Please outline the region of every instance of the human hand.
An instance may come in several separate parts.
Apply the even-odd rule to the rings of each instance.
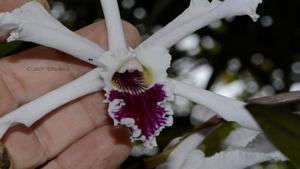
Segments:
[[[111,119],[107,115],[107,107],[102,103],[103,97],[103,93],[95,93],[76,100],[52,112],[30,128],[19,125],[10,129],[2,140],[4,144],[11,156],[11,160],[15,169],[24,169],[41,167],[47,169],[110,169],[117,168],[126,158],[130,150],[129,132],[126,128],[120,127],[113,127]],[[78,77],[92,69],[92,66],[58,51],[44,47],[35,47],[35,48],[1,59],[0,60],[0,117],[15,109],[19,106],[32,100]],[[99,44],[104,48],[107,48],[107,43],[105,23],[101,20],[76,32]],[[133,47],[138,45],[139,41],[139,35],[135,28],[128,23],[124,23],[127,41]],[[8,11],[14,9],[27,1],[25,0],[0,0],[0,12]],[[40,1],[45,5],[45,1]]]

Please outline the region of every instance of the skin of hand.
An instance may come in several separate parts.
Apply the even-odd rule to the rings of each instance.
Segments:
[[[28,169],[40,167],[42,165],[44,169],[113,169],[118,168],[123,161],[127,158],[131,148],[131,144],[129,139],[130,133],[128,129],[124,127],[114,127],[111,120],[107,114],[107,107],[102,102],[104,98],[103,93],[95,93],[76,100],[52,112],[30,128],[20,125],[11,128],[5,136],[1,140],[4,144],[9,152],[14,169]],[[40,46],[17,54],[0,59],[0,117],[22,105],[60,86],[77,78],[92,69],[93,67],[73,57],[58,51],[45,47]],[[91,40],[107,49],[107,39],[105,21],[100,21],[80,29],[77,33]],[[129,45],[133,47],[137,46],[140,41],[139,33],[133,26],[123,21],[126,38]],[[27,0],[0,0],[0,12],[9,11],[25,3]],[[39,1],[46,7],[47,2]]]

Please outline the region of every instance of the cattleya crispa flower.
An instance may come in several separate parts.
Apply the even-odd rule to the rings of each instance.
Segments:
[[[167,52],[169,48],[186,36],[216,20],[228,17],[243,15],[249,15],[253,20],[257,19],[256,9],[261,0],[227,0],[223,1],[215,0],[211,2],[207,0],[191,0],[190,6],[178,17],[134,49],[126,44],[122,27],[117,0],[101,0],[108,32],[109,51],[106,51],[94,43],[70,31],[50,15],[39,3],[32,1],[11,12],[0,13],[0,31],[9,33],[8,41],[20,40],[32,42],[57,49],[96,66],[96,68],[79,78],[23,106],[4,116],[0,120],[0,136],[2,137],[8,128],[15,124],[20,123],[30,126],[51,111],[66,103],[85,95],[105,89],[106,102],[109,104],[108,112],[116,125],[125,125],[132,130],[132,140],[141,140],[148,146],[156,146],[156,137],[164,127],[172,125],[172,111],[168,104],[172,100],[174,95],[183,96],[197,103],[208,107],[226,120],[235,121],[247,128],[260,129],[244,107],[245,103],[236,100],[232,100],[169,78],[166,72],[171,62],[171,55]]]

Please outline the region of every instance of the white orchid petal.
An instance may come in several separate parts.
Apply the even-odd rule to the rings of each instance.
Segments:
[[[153,44],[160,46],[164,46],[168,48],[172,46],[181,40],[181,39],[199,29],[206,26],[212,22],[226,17],[238,16],[245,15],[249,15],[253,20],[257,20],[259,16],[256,13],[256,9],[258,4],[262,2],[261,0],[225,0],[223,3],[218,0],[213,0],[212,2],[208,2],[208,0],[193,0],[189,8],[185,11],[165,28],[155,34],[147,40],[141,44],[145,46]]]
[[[278,152],[270,153],[248,152],[240,150],[236,150],[234,151],[222,152],[217,154],[212,157],[206,159],[204,165],[198,165],[200,166],[196,169],[213,169],[211,168],[218,169],[243,169],[256,164],[271,160],[282,161],[286,160],[286,159],[282,154]]]
[[[166,163],[162,164],[160,167],[160,169],[180,169],[189,153],[190,153],[203,141],[204,137],[204,136],[199,133],[196,133],[191,135],[185,139],[172,151],[167,160]]]
[[[204,158],[202,154],[204,154],[199,150],[194,150],[194,151],[190,153],[188,157],[186,157],[186,160],[183,166],[184,169],[243,169],[262,162],[273,160],[278,161],[283,161],[287,159],[279,152],[268,153],[252,152],[242,151],[244,150],[225,151],[218,153],[211,157],[205,158]]]
[[[141,46],[136,49],[136,55],[139,62],[148,69],[150,70],[156,83],[165,83],[165,82],[167,79],[167,74],[166,70],[170,67],[171,61],[171,56],[166,48],[157,46],[153,46],[143,47]]]
[[[102,48],[96,44],[67,29],[59,22],[54,18],[37,2],[32,1],[25,4],[19,8],[11,12],[0,13],[0,32],[10,32],[10,35],[7,41],[11,41],[18,40],[32,42],[56,49],[76,57],[82,60],[95,65],[104,66],[100,63],[98,63],[100,57],[103,52]]]
[[[201,16],[202,15],[206,12],[210,10],[215,7],[218,3],[215,2],[221,2],[219,1],[214,1],[210,3],[208,0],[202,0],[202,2],[197,2],[200,0],[191,0],[191,2],[190,7],[183,12],[173,20],[157,32],[142,43],[142,45],[146,46],[151,45],[155,45],[158,40],[164,36],[172,31],[185,24],[185,23],[194,19],[195,18],[191,17],[195,15],[194,9],[198,8],[197,9],[197,16]]]
[[[182,169],[193,169],[195,166],[195,164],[203,164],[205,159],[204,154],[202,151],[198,150],[192,150],[194,151],[190,152],[186,158],[186,159],[183,165],[182,164]]]
[[[227,147],[232,148],[240,148],[245,147],[251,142],[255,139],[257,138],[257,137],[260,133],[259,131],[248,129],[241,127],[238,128],[231,132],[224,142],[223,144]]]
[[[106,88],[105,90],[110,90],[112,85],[111,82],[113,74],[117,72],[124,73],[128,67],[127,64],[132,60],[136,60],[140,63],[142,67],[138,65],[134,68],[145,71],[144,68],[150,71],[151,75],[155,83],[161,83],[163,84],[167,82],[167,74],[166,70],[170,67],[171,61],[171,56],[166,48],[156,46],[152,46],[144,47],[140,46],[134,50],[132,49],[120,52],[121,57],[117,58],[113,57],[113,53],[109,51],[103,53],[102,62],[106,65],[106,69],[102,71],[102,76],[104,80]],[[172,98],[169,99],[172,100]]]
[[[211,118],[217,114],[208,108],[202,105],[197,104],[199,105],[194,106],[191,112],[190,118],[191,122],[191,124],[195,126],[199,126],[202,123],[207,121]]]
[[[250,114],[245,108],[245,103],[222,96],[209,91],[198,88],[195,87],[175,80],[171,80],[171,81],[175,88],[174,90],[174,94],[177,95],[183,96],[196,103],[204,105],[216,113],[223,118],[228,121],[234,121],[238,123],[244,127],[257,130],[261,130],[257,123]]]
[[[100,71],[98,67],[88,73],[73,81],[63,86],[44,95],[29,103],[24,105],[17,109],[7,114],[0,119],[0,139],[4,135],[8,128],[16,124],[20,123],[25,125],[29,127],[50,112],[63,105],[69,102],[85,95],[99,91],[103,88],[103,83],[100,76]]]
[[[104,14],[107,28],[108,34],[109,50],[112,52],[117,52],[121,50],[126,50],[127,46],[125,38],[122,24],[117,0],[101,0],[102,7]]]
[[[277,150],[269,140],[267,139],[265,135],[261,133],[262,134],[260,134],[251,142],[250,143],[248,146],[243,149],[246,151],[251,152],[255,152],[272,153],[277,151]]]

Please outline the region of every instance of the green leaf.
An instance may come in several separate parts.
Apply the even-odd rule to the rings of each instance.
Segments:
[[[277,167],[280,169],[298,169],[294,166],[292,166],[294,165],[289,162],[285,161],[286,162],[280,162],[276,163]]]
[[[220,151],[222,144],[232,131],[233,131],[239,126],[234,122],[227,122],[225,123],[216,129],[204,139],[202,143],[199,145],[198,149],[201,149],[204,153],[206,157],[209,157],[213,155],[217,152]]]
[[[5,44],[1,44],[0,47],[0,57],[3,57],[12,53],[16,50],[21,46],[22,42],[18,41],[14,41],[14,42],[7,43]]]
[[[257,99],[245,107],[251,112],[251,113],[263,130],[272,143],[284,154],[289,158],[294,165],[300,168],[300,116],[292,112],[296,111],[296,107],[300,102],[300,92],[296,92],[292,93],[287,93],[266,98]]]

